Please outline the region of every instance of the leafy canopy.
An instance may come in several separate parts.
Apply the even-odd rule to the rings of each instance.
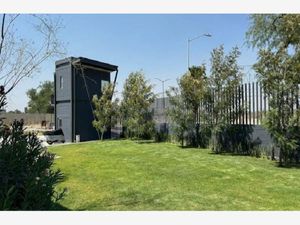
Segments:
[[[29,99],[28,105],[27,109],[29,113],[53,113],[54,109],[52,105],[51,104],[51,98],[54,94],[54,82],[50,81],[45,81],[36,88],[29,89],[26,93]]]
[[[212,143],[214,152],[220,152],[224,150],[224,147],[221,142],[222,138],[221,136],[225,128],[230,124],[238,117],[241,112],[237,110],[234,106],[234,101],[237,97],[237,87],[241,84],[243,73],[242,73],[237,61],[239,56],[240,56],[240,52],[236,46],[226,55],[224,51],[224,47],[220,45],[220,47],[213,50],[211,54],[211,72],[209,80],[209,84],[212,102],[212,111],[211,115],[212,127]]]
[[[155,96],[152,90],[153,86],[146,81],[144,74],[140,71],[136,72],[130,73],[124,84],[122,95],[123,98],[121,104],[121,111],[123,126],[125,126],[127,130],[126,133],[127,136],[133,138],[150,138],[154,131],[154,125],[152,117],[152,114],[149,110],[150,105],[154,102]]]
[[[259,79],[263,85],[265,93],[268,95],[270,108],[267,115],[265,122],[266,127],[274,138],[280,150],[279,159],[280,165],[285,165],[293,162],[294,160],[299,161],[299,150],[300,146],[299,139],[299,121],[300,111],[298,106],[299,96],[299,86],[300,80],[299,76],[300,70],[300,63],[299,65],[300,55],[299,47],[300,41],[300,15],[290,14],[277,14],[275,15],[255,15],[251,16],[251,25],[246,37],[250,46],[259,48],[258,60],[254,67]]]
[[[101,140],[103,140],[103,136],[106,131],[111,127],[115,125],[117,122],[119,112],[118,99],[112,100],[113,94],[113,83],[112,85],[111,83],[104,86],[102,93],[100,93],[100,98],[96,95],[93,96],[92,102],[95,108],[93,112],[95,116],[95,120],[92,122],[94,127],[101,133]]]

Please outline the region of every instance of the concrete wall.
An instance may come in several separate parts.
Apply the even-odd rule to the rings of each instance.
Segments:
[[[42,121],[46,121],[46,128],[52,128],[54,124],[54,114],[49,114],[29,113],[22,113],[18,114],[14,113],[1,113],[0,116],[1,117],[5,119],[3,120],[5,124],[9,125],[15,120],[19,120],[23,119],[24,121],[25,126],[40,128],[42,128]]]
[[[163,125],[164,122],[168,122],[167,119],[167,115],[165,118],[164,116],[168,108],[171,107],[168,98],[165,98],[165,102],[164,104],[163,100],[164,101],[161,97],[155,100],[155,101],[151,106],[150,108],[153,112],[153,117],[156,124],[156,129],[158,130],[162,130],[161,127],[165,127]],[[269,148],[269,149],[273,147],[274,143],[270,135],[265,128],[261,125],[253,125],[252,123],[251,128],[252,126],[252,132],[250,136],[252,141],[258,140],[262,141],[260,146],[265,148]],[[165,108],[162,106],[165,104]],[[169,127],[168,123],[166,127]],[[239,123],[235,125],[239,126]]]

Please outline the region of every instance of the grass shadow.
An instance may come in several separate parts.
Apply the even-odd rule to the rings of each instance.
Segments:
[[[138,144],[146,144],[159,143],[154,141],[155,140],[136,140],[135,142]]]
[[[178,145],[179,148],[184,149],[195,149],[193,150],[202,149],[200,148],[199,148],[191,146],[184,146]]]
[[[83,208],[78,209],[79,211],[83,211],[88,209],[92,211],[99,211],[97,210],[106,211],[111,211],[116,209],[114,208],[118,208],[118,211],[123,211],[134,210],[136,211],[141,210],[145,210],[143,209],[138,209],[142,206],[147,205],[155,205],[157,206],[161,204],[156,200],[158,200],[162,197],[162,193],[155,194],[151,194],[151,195],[143,193],[139,191],[132,190],[128,190],[120,193],[116,197],[112,197],[104,199],[103,199],[100,204],[99,202],[88,205]],[[119,209],[121,208],[119,207],[123,208],[125,209]]]
[[[52,209],[48,210],[51,211],[70,211],[72,210],[58,203],[55,203]]]
[[[213,152],[212,151],[207,154],[210,154],[215,155],[230,156],[251,156],[248,154],[244,153],[240,153],[226,152],[221,152],[219,153]]]
[[[293,163],[286,165],[280,165],[280,164],[277,160],[276,165],[278,168],[289,169],[300,169],[300,164],[298,163],[299,164]]]

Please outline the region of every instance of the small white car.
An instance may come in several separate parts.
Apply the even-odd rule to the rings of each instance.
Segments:
[[[62,129],[57,129],[59,130],[49,131],[45,131],[42,136],[39,137],[40,141],[48,143],[50,145],[54,143],[64,143],[65,141],[64,135]]]

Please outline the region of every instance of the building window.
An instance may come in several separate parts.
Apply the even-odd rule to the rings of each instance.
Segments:
[[[103,92],[105,86],[109,84],[109,81],[103,80],[101,82],[101,92]]]
[[[61,128],[62,126],[62,119],[60,118],[56,119],[58,120],[58,127]]]
[[[63,89],[63,78],[64,77],[60,76],[60,89]]]

